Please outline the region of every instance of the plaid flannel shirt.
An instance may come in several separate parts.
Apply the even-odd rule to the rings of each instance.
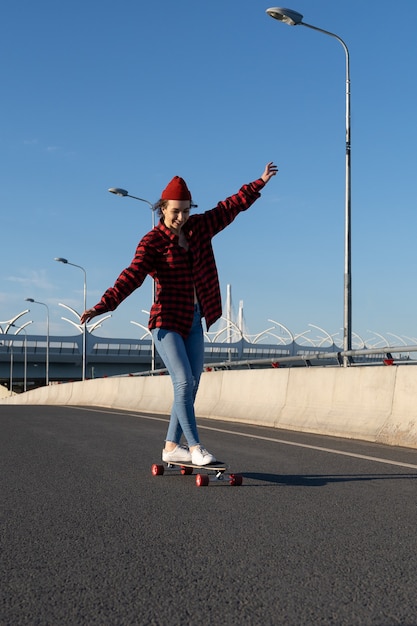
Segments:
[[[218,320],[222,313],[221,295],[217,270],[211,241],[213,237],[231,223],[240,212],[248,209],[260,195],[260,191],[265,184],[261,178],[242,187],[238,193],[218,203],[216,207],[201,214],[192,214],[182,228],[189,246],[188,251],[178,245],[178,236],[170,231],[162,221],[142,238],[137,247],[135,255],[130,265],[121,272],[114,285],[105,292],[98,304],[94,307],[100,314],[114,309],[137,288],[141,285],[148,274],[154,279],[156,285],[155,300],[150,311],[149,330],[160,327],[177,332],[185,338],[190,331],[194,313],[194,288],[208,329]]]

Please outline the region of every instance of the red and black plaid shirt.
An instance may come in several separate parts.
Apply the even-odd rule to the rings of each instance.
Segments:
[[[178,245],[178,236],[170,231],[162,221],[142,238],[137,247],[135,255],[130,265],[121,272],[114,285],[105,292],[100,301],[94,308],[100,313],[114,310],[127,297],[142,284],[148,273],[155,281],[156,287],[155,301],[150,311],[149,329],[160,327],[177,332],[186,338],[192,325],[194,311],[194,287],[208,329],[221,316],[222,306],[218,275],[211,241],[213,237],[231,223],[240,212],[249,208],[260,195],[260,191],[265,184],[261,178],[239,189],[238,193],[218,203],[216,207],[201,214],[191,215],[182,229],[189,246],[188,251]]]

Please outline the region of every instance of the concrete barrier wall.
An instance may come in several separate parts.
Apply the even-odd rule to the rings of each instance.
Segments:
[[[346,368],[328,367],[226,371],[208,372],[203,374],[196,402],[196,412],[199,416],[293,430],[351,438],[417,448],[417,368],[410,366],[370,366]],[[166,414],[170,412],[172,401],[172,388],[169,376],[152,377],[130,377],[99,379],[82,382],[53,385],[1,400],[0,404],[48,404],[91,405]]]

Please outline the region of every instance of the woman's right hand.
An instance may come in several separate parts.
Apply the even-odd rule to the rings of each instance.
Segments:
[[[88,322],[93,318],[100,314],[93,308],[89,309],[87,309],[81,316],[80,321],[81,325]]]

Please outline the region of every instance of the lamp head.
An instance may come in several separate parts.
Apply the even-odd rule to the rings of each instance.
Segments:
[[[303,15],[297,12],[290,9],[278,7],[267,8],[266,13],[273,18],[289,25],[297,25],[302,23]]]
[[[25,298],[25,302],[26,301],[33,303],[35,302],[33,298]]]
[[[53,259],[58,262],[60,262],[66,264],[68,263],[68,260],[64,258],[58,257]]]
[[[124,189],[118,188],[109,188],[108,190],[109,192],[122,197],[128,196],[128,191]]]

